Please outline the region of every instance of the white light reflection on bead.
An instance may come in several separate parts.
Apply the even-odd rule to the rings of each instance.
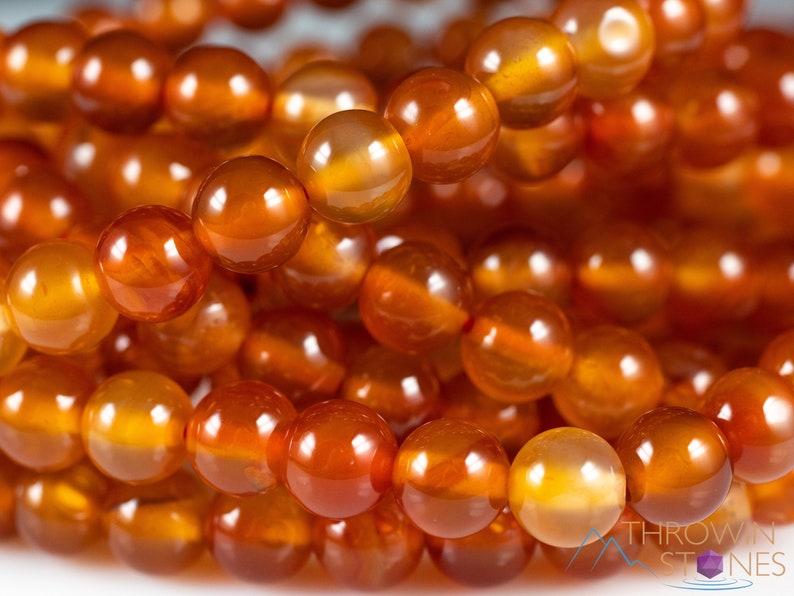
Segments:
[[[315,435],[312,433],[308,433],[301,438],[299,450],[303,457],[307,458],[311,458],[314,454],[316,447],[317,443]]]
[[[772,395],[768,397],[764,402],[763,407],[764,417],[768,426],[776,433],[782,433],[787,434],[788,432],[790,421],[794,415],[791,405],[788,401],[777,396]]]
[[[175,242],[174,238],[169,238],[163,245],[166,256],[169,260],[178,259],[180,256],[178,249]]]
[[[771,178],[777,176],[780,172],[782,168],[782,161],[779,154],[773,151],[763,151],[758,156],[756,160],[756,168],[758,172],[762,177]]]
[[[720,257],[718,264],[721,272],[729,279],[734,279],[741,276],[744,272],[744,265],[740,257],[736,253],[728,252]]]
[[[653,267],[653,260],[650,254],[645,249],[639,248],[633,251],[630,256],[630,262],[637,272],[644,273],[651,271]]]
[[[488,72],[494,73],[497,72],[501,64],[501,58],[498,52],[492,49],[486,56],[482,63],[484,69]]]
[[[126,161],[122,167],[122,175],[125,181],[131,186],[137,185],[140,179],[142,168],[140,161],[136,158],[132,158]]]
[[[652,458],[654,453],[653,445],[650,441],[646,439],[639,446],[636,451],[638,456],[643,463],[647,465],[650,464]]]
[[[343,91],[338,94],[335,99],[335,104],[342,110],[346,110],[355,108],[355,101],[351,93],[347,91]]]
[[[665,0],[661,7],[667,19],[673,20],[681,18],[685,15],[685,8],[681,0]]]
[[[496,327],[492,327],[489,331],[487,335],[484,336],[482,340],[482,345],[487,348],[493,347],[495,341],[498,334]]]
[[[37,279],[37,275],[35,271],[31,270],[23,277],[19,285],[21,292],[27,296],[32,296],[36,289],[38,280]]]
[[[9,410],[12,412],[17,413],[22,405],[24,394],[22,390],[18,390],[7,397],[3,402],[4,408]]]
[[[55,401],[57,406],[59,410],[63,411],[67,411],[71,409],[76,401],[76,397],[67,395],[57,394],[55,397]]]
[[[92,164],[96,155],[96,146],[88,141],[77,145],[72,154],[74,162],[82,168],[86,168]]]
[[[43,496],[43,485],[42,481],[37,481],[28,488],[25,494],[27,500],[31,502],[36,507],[40,506]]]
[[[406,399],[410,402],[421,400],[421,391],[418,380],[416,376],[409,376],[400,380],[401,388]]]
[[[601,45],[608,54],[619,57],[631,55],[637,51],[640,41],[641,35],[635,19],[624,7],[612,7],[606,11],[598,29],[598,38]]]
[[[732,409],[729,403],[723,404],[718,413],[717,418],[723,420],[727,420],[725,421],[732,420],[733,416]]]
[[[251,92],[251,86],[246,77],[240,74],[236,74],[229,79],[229,86],[234,96],[243,96]]]
[[[411,101],[402,109],[401,116],[408,124],[415,125],[417,121],[419,113],[418,105],[416,101]]]
[[[84,295],[84,290],[81,277],[78,273],[74,273],[70,279],[70,283],[73,292],[76,296],[80,296]]]
[[[18,71],[24,68],[28,60],[28,52],[26,46],[18,44],[11,48],[11,49],[6,55],[6,63],[12,71]]]
[[[429,275],[426,286],[428,290],[431,294],[439,294],[446,288],[447,284],[444,278],[441,274],[435,272]]]
[[[202,429],[202,433],[214,438],[218,436],[222,423],[220,414],[216,412],[211,415],[207,420]]]
[[[638,374],[640,370],[640,364],[634,356],[627,354],[622,357],[619,364],[621,372],[623,376],[630,379]]]
[[[529,264],[531,271],[537,274],[542,275],[548,274],[551,271],[552,265],[551,261],[547,255],[541,252],[535,252],[529,258]]]
[[[465,120],[471,118],[474,114],[474,109],[471,103],[465,98],[461,98],[456,101],[453,107],[457,116],[461,120]]]
[[[789,359],[784,362],[779,368],[777,372],[780,376],[791,375],[794,371],[794,362]]]
[[[256,420],[256,424],[257,430],[260,435],[266,435],[270,433],[276,427],[276,422],[272,416],[267,413],[262,413]]]
[[[183,164],[177,162],[173,162],[169,164],[169,173],[172,179],[176,181],[184,181],[190,178],[192,174],[191,170]]]
[[[598,254],[594,254],[589,257],[587,265],[591,269],[597,269],[601,267],[603,263],[603,259],[602,255]]]
[[[145,81],[151,78],[154,73],[153,68],[150,62],[142,58],[137,58],[131,65],[131,70],[135,79],[139,81]]]
[[[724,90],[718,94],[716,101],[718,109],[721,113],[730,116],[734,115],[739,112],[740,104],[738,97],[732,91]]]
[[[546,67],[553,66],[557,62],[557,58],[554,52],[548,47],[544,46],[536,52],[536,56],[538,64],[542,67]]]
[[[273,210],[278,209],[282,206],[284,202],[284,198],[282,193],[278,189],[271,187],[266,190],[263,194],[263,197],[268,210]]]
[[[60,47],[55,53],[55,58],[57,63],[61,65],[67,64],[73,60],[75,53],[73,48],[69,47]]]
[[[794,101],[794,72],[788,72],[779,79],[779,86],[781,93],[786,99],[790,101]]]
[[[548,338],[550,334],[550,330],[548,326],[542,320],[536,320],[532,322],[529,328],[530,333],[534,342],[542,342]]]
[[[697,394],[703,394],[708,388],[712,383],[714,379],[712,374],[704,371],[698,371],[692,378],[691,382]]]
[[[329,161],[332,153],[332,149],[330,143],[326,141],[318,148],[313,157],[313,162],[320,166],[325,166]]]
[[[50,202],[50,210],[52,215],[57,218],[65,218],[71,213],[71,209],[68,202],[64,198],[59,196],[60,197],[54,197]]]
[[[14,193],[6,199],[2,207],[2,217],[6,224],[12,226],[18,222],[21,211],[22,211],[23,203],[21,196],[17,193]]]
[[[232,529],[236,527],[240,517],[240,511],[239,507],[237,507],[221,515],[220,518],[222,527],[228,529]]]
[[[592,462],[588,460],[581,466],[580,471],[583,479],[588,482],[591,482],[599,478],[599,468]]]
[[[132,499],[125,502],[120,505],[117,510],[121,518],[125,520],[131,522],[134,518],[137,511],[138,505],[137,499]]]
[[[379,140],[375,140],[370,143],[368,147],[368,151],[371,161],[377,161],[381,160],[388,154],[385,147]]]
[[[171,414],[170,409],[165,406],[161,404],[156,404],[150,411],[150,416],[155,425],[161,426],[166,424],[170,420]]]
[[[197,77],[193,74],[188,74],[182,81],[179,86],[179,93],[183,98],[188,99],[193,99],[195,95],[198,86],[198,82]]]
[[[464,461],[467,469],[470,474],[473,474],[479,472],[485,468],[485,462],[481,455],[475,452],[470,452],[466,457]]]
[[[410,468],[413,473],[418,476],[425,476],[429,463],[427,455],[425,452],[421,452],[416,455],[411,462]]]
[[[314,335],[309,335],[304,338],[302,344],[305,355],[310,358],[315,358],[321,354],[321,350],[318,341],[317,337]]]
[[[656,116],[656,112],[652,104],[647,100],[641,99],[635,102],[634,102],[631,108],[631,112],[634,119],[640,124],[645,124],[652,123]]]
[[[365,455],[371,451],[373,447],[372,439],[363,434],[356,434],[351,441],[351,445],[355,454],[359,456]]]
[[[539,485],[543,482],[545,475],[545,467],[542,462],[538,462],[531,466],[527,471],[527,478],[528,482],[535,485]]]
[[[103,69],[101,59],[94,57],[89,60],[84,67],[81,74],[83,79],[92,84],[95,84],[99,78]]]
[[[108,403],[101,406],[98,415],[99,421],[101,422],[105,429],[112,427],[114,423],[116,413],[114,404]]]
[[[224,210],[228,197],[227,193],[224,187],[222,187],[217,189],[209,199],[209,209],[215,213],[220,213]]]
[[[687,447],[690,457],[694,460],[700,459],[707,454],[707,446],[700,439],[696,438],[692,438],[689,443]]]
[[[285,110],[287,114],[294,117],[300,115],[302,111],[305,104],[305,101],[302,95],[298,94],[290,95],[285,104]]]
[[[496,255],[488,255],[483,262],[483,268],[489,271],[498,271],[500,264],[500,258]]]

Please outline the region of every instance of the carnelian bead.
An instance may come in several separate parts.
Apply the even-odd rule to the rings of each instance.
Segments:
[[[197,237],[206,251],[225,268],[244,273],[254,273],[268,270],[282,264],[296,253],[307,232],[311,213],[304,188],[292,173],[276,161],[260,156],[241,156],[225,162],[212,171],[202,184],[193,203],[193,226]]]
[[[395,209],[406,195],[412,176],[411,158],[405,143],[395,128],[381,115],[364,110],[346,110],[329,115],[314,126],[303,141],[297,159],[297,176],[306,189],[312,207],[323,217],[344,223],[362,223],[382,218]]]
[[[468,51],[471,44],[481,33],[485,25],[482,15],[476,14],[472,16],[462,16],[448,21],[439,32],[433,46],[434,55],[442,65],[452,68],[463,69]]]
[[[426,352],[442,347],[456,339],[469,316],[468,312],[472,299],[472,290],[469,276],[451,257],[431,244],[416,242],[407,242],[385,252],[372,263],[364,278],[359,295],[359,309],[363,323],[372,336],[382,344],[395,350],[409,353]]]
[[[46,472],[61,470],[76,464],[84,455],[81,432],[81,420],[84,406],[95,387],[95,383],[83,369],[65,359],[45,356],[37,356],[24,361],[0,381],[0,450],[17,463],[35,471]]]
[[[361,282],[374,256],[375,248],[374,234],[369,224],[347,225],[325,219],[315,214],[310,223],[306,236],[295,254],[273,272],[273,277],[287,297],[297,304],[326,311],[336,311],[352,304],[356,299]]]
[[[36,144],[28,140],[17,138],[1,138],[0,143],[0,189],[4,189],[6,185],[17,177],[26,175],[32,169],[48,164],[48,154]]]
[[[752,509],[752,516],[755,521],[764,524],[789,524],[794,522],[794,472],[790,472],[779,479],[767,483],[747,484],[748,495]]]
[[[420,425],[434,417],[438,414],[440,389],[438,379],[428,363],[415,357],[390,350],[381,346],[374,346],[352,360],[347,369],[344,381],[339,391],[340,398],[358,402],[371,408],[385,419],[397,437],[398,442]]]
[[[209,549],[220,566],[231,575],[246,582],[270,582],[282,580],[295,574],[304,566],[312,551],[312,528],[313,518],[289,493],[284,486],[276,486],[262,494],[237,498],[218,493],[211,504],[207,520],[206,535]]]
[[[87,40],[87,33],[79,23],[72,21],[36,21],[19,29],[3,39],[0,51],[0,92],[5,102],[27,117],[38,120],[62,120],[68,115],[70,106],[70,88],[75,57]]]
[[[582,96],[590,98],[602,98],[613,97],[626,93],[635,87],[646,74],[651,64],[655,46],[655,36],[652,22],[647,12],[634,0],[593,0],[586,2],[575,0],[561,0],[551,17],[552,23],[568,36],[579,60],[578,91]]]
[[[468,74],[484,84],[494,96],[503,125],[513,128],[533,128],[550,122],[568,109],[576,96],[577,84],[577,59],[572,45],[559,29],[545,20],[522,17],[514,17],[498,21],[483,30],[472,42],[467,53],[464,68]]]
[[[14,330],[30,347],[46,353],[78,352],[95,346],[110,332],[119,315],[103,296],[94,270],[93,256],[89,248],[79,243],[63,240],[50,240],[35,245],[16,260],[8,275],[5,296],[8,320]]]
[[[21,470],[0,452],[0,539],[13,535],[15,531],[14,513],[16,502],[16,497],[15,493],[19,475]]]
[[[727,438],[736,477],[746,482],[756,483],[769,482],[777,479],[794,469],[794,460],[791,455],[794,444],[794,388],[791,383],[774,373],[759,368],[747,367],[730,371],[715,382],[706,393],[701,412],[716,422]]]
[[[219,275],[214,275],[210,279],[207,289],[197,303],[180,316],[163,322],[138,324],[138,335],[144,347],[169,370],[185,375],[197,375],[208,374],[233,360],[250,329],[250,314],[249,305],[244,293],[238,284]]]
[[[666,379],[666,384],[662,400],[663,405],[685,407],[695,410],[700,410],[706,390],[728,370],[723,358],[702,344],[672,339],[655,346],[656,353]]]
[[[727,496],[733,477],[731,460],[729,456],[727,439],[714,422],[690,409],[675,407],[661,407],[650,411],[638,418],[620,437],[616,448],[625,469],[629,505],[647,521],[657,524],[671,523],[685,525],[702,520],[717,510]]]
[[[424,552],[425,536],[406,516],[390,494],[371,510],[342,520],[316,519],[313,527],[312,538],[313,547],[319,561],[329,575],[338,583],[359,590],[380,590],[395,585],[408,577],[418,565]]]
[[[652,348],[638,332],[621,327],[604,325],[587,329],[576,336],[574,342],[574,358],[568,378],[555,388],[552,394],[555,406],[567,422],[595,432],[608,439],[616,439],[640,415],[658,405],[661,399],[664,385],[664,379],[659,362]]]
[[[427,548],[431,559],[437,568],[447,577],[466,586],[479,587],[494,586],[508,581],[519,574],[526,566],[533,554],[537,543],[535,539],[524,531],[506,507],[488,527],[467,537],[455,539],[447,539],[431,536],[427,536]]]
[[[411,159],[413,176],[417,179],[432,183],[447,184],[465,179],[483,167],[490,159],[496,147],[499,131],[499,112],[493,97],[484,85],[466,74],[444,67],[431,67],[420,70],[401,81],[390,94],[384,112],[385,117],[394,127],[403,139]]]
[[[162,575],[178,572],[193,564],[204,553],[204,519],[209,503],[209,491],[194,477],[183,471],[179,471],[173,476],[152,484],[141,486],[130,486],[120,485],[111,489],[105,500],[104,524],[111,552],[126,565],[145,573]]]
[[[191,220],[178,210],[164,206],[146,205],[129,210],[121,214],[104,229],[98,241],[95,256],[97,273],[104,295],[120,313],[134,320],[153,322],[169,320],[184,313],[200,299],[207,287],[213,263],[193,234]]]
[[[309,407],[298,415],[289,431],[287,453],[283,464],[286,484],[292,495],[310,512],[327,518],[342,519],[362,513],[373,507],[391,489],[391,476],[397,445],[394,434],[384,420],[370,408],[348,400],[332,399]]]
[[[120,29],[125,26],[123,15],[114,12],[111,8],[95,3],[89,2],[80,4],[71,8],[69,12],[70,16],[82,24],[85,29],[89,32],[90,37],[94,37],[112,30]]]
[[[295,403],[310,402],[329,398],[334,396],[345,375],[345,343],[343,334],[338,324],[326,314],[319,311],[297,307],[284,307],[263,312],[255,319],[250,332],[240,349],[239,358],[240,369],[245,378],[260,380],[270,384],[282,391]]]
[[[120,29],[98,35],[90,39],[75,58],[72,85],[72,100],[79,113],[93,124],[113,133],[138,133],[146,131],[160,116],[162,110],[161,99],[166,76],[171,66],[171,58],[165,50],[142,35],[130,30]]]
[[[637,0],[641,7],[647,11],[653,24],[656,43],[654,61],[665,68],[672,68],[678,66],[684,58],[691,55],[701,47],[706,35],[706,14],[703,0]]]
[[[517,454],[510,468],[509,483],[509,496],[510,508],[520,525],[540,542],[559,547],[574,547],[594,541],[597,537],[592,530],[604,535],[614,526],[623,511],[626,495],[626,479],[621,461],[612,447],[601,437],[584,429],[569,427],[559,427],[544,432],[531,439]]]
[[[270,385],[257,381],[239,381],[217,386],[198,403],[189,421],[186,432],[186,444],[189,458],[197,474],[214,489],[228,494],[243,495],[267,492],[284,479],[281,476],[286,449],[286,434],[296,416],[295,408],[286,396]]]
[[[703,43],[703,51],[707,54],[723,49],[726,45],[737,37],[741,30],[750,7],[750,0],[702,0],[706,23],[705,36]]]
[[[773,338],[765,347],[759,357],[758,366],[763,369],[777,374],[794,384],[794,330],[787,330]]]
[[[0,379],[10,373],[23,358],[27,350],[27,343],[15,332],[10,324],[6,308],[4,304],[0,304]],[[6,278],[9,271],[10,267],[4,257],[0,256],[0,297],[4,297],[6,293]]]
[[[15,520],[17,533],[29,544],[39,549],[57,554],[69,554],[82,551],[101,534],[102,505],[108,486],[107,480],[87,463],[83,462],[66,470],[47,474],[30,474],[22,477],[17,486]]]
[[[280,19],[289,0],[216,0],[221,14],[237,26],[249,30],[256,30],[268,28]]]
[[[165,478],[176,471],[187,458],[183,435],[193,408],[189,397],[177,383],[162,374],[151,371],[136,370],[119,373],[108,378],[94,391],[85,407],[82,422],[82,434],[86,453],[99,470],[109,477],[131,484],[149,483]]]
[[[443,418],[428,422],[414,430],[402,443],[395,459],[393,475],[394,495],[409,519],[427,534],[443,538],[462,538],[484,529],[496,519],[507,502],[507,479],[509,464],[505,450],[496,438],[476,423],[463,420]]]
[[[353,64],[364,72],[366,76],[376,84],[382,86],[390,82],[401,79],[416,68],[422,51],[410,34],[402,28],[388,24],[381,24],[367,29],[359,39],[357,50],[354,54]]]
[[[148,38],[172,50],[184,47],[196,41],[201,35],[206,25],[214,14],[214,4],[212,0],[132,0],[131,13],[136,27],[140,29]]]

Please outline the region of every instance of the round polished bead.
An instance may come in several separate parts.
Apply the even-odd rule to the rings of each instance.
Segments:
[[[26,175],[32,169],[47,165],[49,160],[48,153],[36,143],[24,139],[10,138],[1,138],[0,143],[0,189],[5,188],[7,184],[17,177]]]
[[[759,358],[758,363],[759,368],[775,373],[794,384],[794,329],[791,329],[777,335],[765,346]]]
[[[84,406],[95,387],[95,383],[82,368],[65,359],[46,356],[36,356],[23,362],[0,381],[0,450],[17,463],[27,468],[42,472],[61,470],[76,464],[84,455],[81,432],[81,420]]]
[[[95,273],[91,250],[82,244],[65,240],[49,240],[33,246],[15,261],[8,275],[6,283],[6,315],[13,329],[29,346],[46,353],[62,353],[82,351],[93,347],[109,334],[119,315],[105,298],[100,289],[100,283]]]
[[[616,452],[604,439],[584,429],[569,427],[559,427],[544,432],[531,439],[517,454],[510,469],[509,482],[509,501],[511,510],[522,527],[541,542],[557,547],[575,547],[597,540],[597,534],[605,535],[614,525],[624,509],[626,496],[626,479],[622,464]]]
[[[172,50],[178,50],[196,41],[201,35],[207,23],[213,15],[214,9],[214,3],[210,0],[131,0],[131,15],[134,19],[135,25],[150,39]]]
[[[426,423],[415,430],[401,444],[394,465],[393,480],[395,497],[411,521],[427,534],[443,538],[462,538],[484,529],[495,520],[507,502],[507,478],[509,463],[505,450],[496,438],[477,424],[463,420],[443,418]]]
[[[358,42],[358,46],[353,58],[353,63],[364,72],[367,77],[380,87],[401,79],[416,69],[422,50],[408,31],[398,25],[388,24],[376,24],[364,31]],[[341,0],[346,3],[352,0]]]
[[[208,285],[213,263],[194,235],[190,219],[178,210],[164,206],[148,205],[128,210],[119,216],[105,228],[98,241],[95,256],[98,276],[104,295],[120,313],[134,320],[153,322],[169,320],[184,313],[199,300]]]
[[[550,122],[570,107],[576,95],[577,85],[577,60],[572,45],[559,29],[547,21],[534,18],[514,17],[501,20],[487,27],[471,42],[466,56],[464,69],[468,74],[484,84],[492,94],[497,104],[502,123],[509,128],[534,128]]]
[[[401,81],[390,94],[384,112],[385,118],[393,125],[404,141],[411,159],[413,176],[426,182],[441,184],[453,183],[467,178],[483,167],[490,159],[496,147],[500,126],[499,114],[494,98],[484,85],[466,74],[444,67],[431,67],[420,70]]]
[[[298,415],[289,433],[287,455],[284,463],[286,485],[294,497],[309,511],[317,515],[334,519],[344,519],[364,512],[373,507],[391,488],[391,475],[397,444],[394,434],[384,420],[370,408],[347,400],[332,399],[311,406]]]
[[[794,520],[794,472],[790,472],[779,479],[767,483],[747,484],[748,497],[751,503],[753,520],[762,524],[775,525],[791,524]]]
[[[212,171],[201,185],[193,203],[193,229],[203,248],[223,267],[243,273],[254,273],[268,270],[282,264],[296,253],[308,230],[311,212],[304,188],[295,176],[278,162],[262,156],[241,156],[225,162]]]
[[[703,0],[637,0],[641,7],[646,10],[653,24],[656,43],[654,61],[665,68],[672,68],[680,65],[683,59],[691,55],[701,47],[706,35],[706,12]]]
[[[401,136],[385,118],[373,112],[358,109],[337,112],[325,118],[312,128],[304,140],[297,158],[297,176],[306,189],[312,206],[321,216],[344,223],[362,223],[382,218],[395,209],[405,197],[412,178],[411,157]]]
[[[214,489],[231,495],[245,495],[266,492],[282,481],[282,468],[286,454],[286,434],[296,416],[295,407],[283,394],[273,387],[262,382],[244,380],[217,386],[198,403],[189,421],[186,432],[186,445],[190,461],[197,474]]]
[[[166,75],[171,66],[171,58],[165,50],[140,34],[126,29],[119,29],[104,33],[90,39],[75,58],[72,85],[72,100],[79,113],[91,123],[113,133],[140,133],[145,131],[160,117],[162,109],[161,101]]]
[[[704,345],[688,341],[671,339],[654,347],[666,379],[666,385],[662,400],[663,405],[684,407],[699,411],[702,405],[704,396],[708,388],[728,370],[724,359]]]
[[[746,482],[757,483],[768,482],[778,479],[794,469],[794,460],[791,455],[794,444],[794,387],[786,380],[774,373],[759,368],[747,367],[730,371],[715,382],[706,393],[701,412],[716,422],[727,438],[736,477]]]
[[[702,4],[705,14],[706,28],[703,49],[706,54],[713,53],[723,49],[726,45],[738,36],[749,12],[751,0],[703,0]]]
[[[618,441],[616,449],[625,469],[627,486],[627,498],[631,507],[647,521],[656,524],[671,524],[688,525],[702,520],[716,511],[727,496],[733,478],[732,465],[729,455],[727,439],[714,422],[690,409],[675,407],[661,407],[650,411],[640,417],[626,430]]]
[[[433,48],[434,55],[442,65],[463,70],[468,50],[471,44],[483,30],[486,24],[482,14],[476,13],[472,15],[464,15],[457,18],[453,18],[445,23],[441,30],[437,33]]]
[[[164,375],[152,371],[136,370],[119,373],[105,380],[90,397],[83,413],[82,432],[85,450],[92,462],[107,476],[131,484],[149,483],[165,478],[176,471],[184,462],[186,455],[184,440],[185,429],[192,411],[190,399],[178,384]]]
[[[249,30],[258,30],[268,28],[279,20],[288,4],[288,0],[217,0],[217,5],[222,15],[237,26]]]

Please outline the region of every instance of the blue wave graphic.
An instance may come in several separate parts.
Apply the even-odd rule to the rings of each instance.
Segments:
[[[630,560],[622,548],[612,536],[606,541],[597,530],[591,529],[585,537],[567,565],[565,571],[567,572],[582,550],[589,542],[592,536],[596,536],[598,541],[600,541],[603,545],[602,549],[590,569],[595,569],[604,554],[611,545],[615,548],[629,567],[639,566],[653,576],[658,577],[655,573],[642,562],[638,559]]]
[[[730,577],[728,578],[722,576],[712,579],[696,578],[682,580],[681,584],[665,584],[666,586],[678,589],[702,591],[710,591],[737,590],[747,588],[753,585],[753,582],[749,580]]]

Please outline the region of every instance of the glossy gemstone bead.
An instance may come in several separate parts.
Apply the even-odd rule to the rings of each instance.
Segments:
[[[711,420],[690,409],[675,407],[660,407],[648,412],[632,423],[619,439],[616,449],[625,469],[629,505],[646,520],[652,523],[685,525],[700,521],[716,511],[728,494],[733,476],[726,437]]]
[[[750,4],[749,0],[703,0],[702,4],[705,14],[706,23],[705,38],[703,44],[703,50],[705,54],[712,54],[722,49],[730,42],[736,38],[740,32],[749,12]]]
[[[747,484],[748,496],[751,503],[753,520],[763,524],[790,524],[794,519],[794,472],[790,472],[779,479],[767,483]]]
[[[80,243],[63,240],[49,240],[33,246],[15,261],[8,275],[5,295],[8,321],[14,330],[29,346],[46,353],[62,353],[83,351],[96,345],[111,331],[119,315],[105,298],[100,289],[100,283],[94,271],[93,256],[90,249]]]
[[[200,299],[208,284],[213,263],[194,235],[190,219],[175,209],[162,206],[148,205],[125,211],[106,227],[99,238],[95,256],[98,276],[104,295],[120,313],[134,320],[154,322],[169,320],[184,313]]]
[[[184,432],[192,411],[190,399],[178,384],[162,374],[150,371],[137,370],[119,373],[105,380],[90,397],[83,413],[82,432],[85,450],[92,462],[107,476],[131,484],[149,483],[165,478],[176,471],[186,459]]]
[[[433,49],[433,53],[440,63],[451,68],[463,69],[467,53],[471,44],[481,32],[485,26],[483,15],[476,13],[471,15],[464,15],[457,18],[453,18],[445,23],[441,30],[437,33]]]
[[[234,495],[245,495],[266,492],[282,481],[282,468],[286,454],[286,434],[296,416],[295,407],[283,394],[273,387],[258,381],[239,381],[217,386],[198,403],[189,421],[186,432],[186,445],[190,461],[201,479],[218,491]]]
[[[392,467],[397,447],[395,436],[385,421],[370,408],[351,401],[334,399],[312,405],[297,416],[289,433],[287,455],[284,463],[286,485],[294,497],[310,512],[327,518],[344,519],[364,512],[373,507],[391,488]]]
[[[260,156],[243,156],[226,161],[211,172],[203,182],[193,202],[193,229],[203,248],[223,267],[239,272],[250,273],[265,271],[282,264],[296,253],[307,232],[311,213],[304,188],[292,173],[276,161]]]
[[[759,358],[758,367],[765,370],[775,373],[794,384],[794,330],[788,330],[774,337],[764,348]]]
[[[297,158],[297,176],[306,189],[312,207],[323,217],[344,223],[362,223],[379,219],[395,209],[406,195],[412,176],[411,158],[404,141],[392,125],[380,115],[366,110],[345,110],[326,117],[313,127],[304,140]]]
[[[4,188],[11,181],[17,177],[26,175],[32,169],[48,164],[49,157],[47,152],[35,143],[24,139],[14,138],[1,138],[0,143],[0,189]]]
[[[573,48],[564,34],[556,27],[547,21],[534,18],[514,17],[501,20],[485,28],[470,44],[465,61],[465,71],[486,86],[493,95],[497,104],[502,123],[509,128],[534,128],[550,122],[570,107],[576,95],[577,85],[577,59]]]
[[[665,68],[672,68],[680,65],[683,59],[691,55],[701,47],[706,35],[706,12],[703,0],[637,0],[641,7],[646,10],[653,24],[656,43],[654,61]]]
[[[522,527],[541,542],[560,547],[575,547],[598,540],[592,529],[604,536],[614,525],[624,510],[626,496],[626,479],[621,462],[616,452],[604,439],[584,429],[569,427],[560,427],[543,432],[529,441],[516,456],[510,468],[509,483],[509,501],[511,510]]]
[[[407,30],[395,24],[376,24],[370,28],[366,29],[358,41],[358,48],[354,55],[353,62],[371,80],[378,86],[384,86],[392,82],[400,80],[415,69],[419,59],[422,54],[422,50]],[[351,0],[341,0],[346,3]]]
[[[288,0],[217,0],[217,5],[222,15],[237,26],[245,29],[252,30],[264,29],[272,25],[279,20],[288,4]]]
[[[132,0],[131,5],[131,14],[137,27],[139,27],[148,38],[172,50],[177,50],[197,41],[214,12],[214,4],[209,0]]]
[[[684,407],[699,411],[702,405],[704,396],[708,388],[728,370],[724,359],[704,345],[688,341],[671,339],[654,347],[666,380],[666,385],[662,400],[663,405]]]
[[[706,393],[701,412],[716,422],[727,438],[736,477],[746,482],[758,483],[774,481],[794,469],[794,460],[791,455],[794,444],[794,389],[788,381],[775,374],[759,368],[747,367],[730,371],[715,382]]]
[[[36,356],[25,361],[0,380],[0,449],[18,464],[40,472],[56,471],[67,468],[77,463],[84,455],[81,432],[81,421],[84,406],[95,387],[95,383],[82,368],[62,358],[43,356]]]
[[[390,94],[384,110],[385,118],[393,125],[404,141],[411,159],[413,176],[417,179],[432,183],[452,183],[467,178],[483,167],[489,160],[495,149],[499,132],[499,113],[493,97],[484,85],[466,74],[444,67],[431,67],[420,70],[401,81]]]
[[[505,450],[495,437],[475,423],[462,420],[441,418],[427,423],[414,430],[401,444],[394,465],[393,480],[395,497],[409,519],[427,534],[443,538],[462,538],[484,529],[495,520],[507,502],[507,476],[509,464]]]

